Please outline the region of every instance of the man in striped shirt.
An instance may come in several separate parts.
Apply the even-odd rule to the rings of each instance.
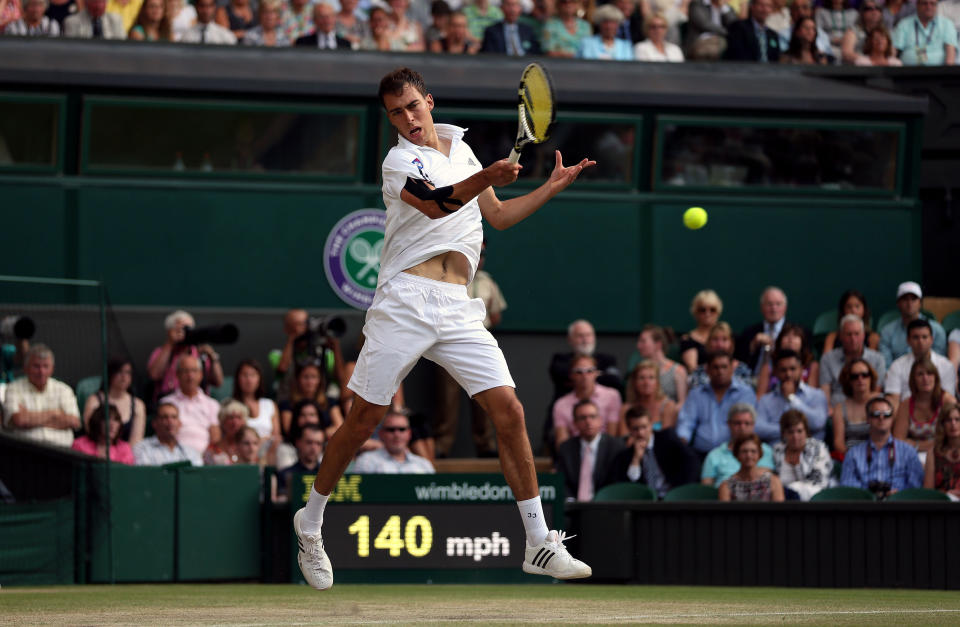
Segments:
[[[48,0],[25,0],[23,18],[8,24],[3,31],[4,35],[40,37],[58,37],[61,33],[59,24],[45,15],[48,5]]]

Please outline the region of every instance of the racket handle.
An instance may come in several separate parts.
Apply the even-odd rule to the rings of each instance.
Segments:
[[[508,158],[509,162],[515,164],[519,162],[520,154],[515,147],[513,148]]]

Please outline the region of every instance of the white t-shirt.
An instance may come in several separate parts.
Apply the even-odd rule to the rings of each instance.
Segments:
[[[257,431],[258,435],[262,438],[267,438],[272,434],[273,426],[274,405],[273,401],[267,398],[260,398],[258,401],[259,410],[257,418],[248,418],[247,422],[247,426],[251,427]]]
[[[915,360],[913,352],[910,351],[893,361],[887,372],[884,385],[884,394],[899,394],[901,403],[911,395],[909,384],[909,374]],[[942,389],[952,395],[956,395],[957,379],[956,371],[949,360],[931,350],[930,360],[937,369],[940,376]]]
[[[397,145],[390,150],[382,165],[383,198],[386,209],[385,241],[382,252],[378,286],[383,285],[400,272],[444,252],[455,251],[463,253],[470,263],[470,274],[468,281],[472,280],[478,264],[483,235],[481,213],[475,196],[452,214],[438,219],[431,219],[414,207],[401,200],[400,196],[408,177],[427,181],[437,188],[459,183],[483,169],[471,148],[461,140],[466,129],[446,124],[435,124],[438,137],[451,140],[450,156],[428,147],[417,146],[400,136]]]
[[[664,53],[660,52],[651,41],[645,40],[634,45],[634,59],[640,61],[669,62],[684,62],[684,57],[682,50],[675,44],[668,42],[664,42]]]

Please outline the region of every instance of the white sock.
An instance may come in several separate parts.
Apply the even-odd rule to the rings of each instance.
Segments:
[[[541,499],[539,495],[534,498],[517,502],[525,529],[527,538],[527,543],[531,546],[536,546],[543,542],[549,531],[543,513]]]
[[[306,505],[304,515],[301,520],[301,527],[304,533],[311,535],[315,535],[319,533],[322,525],[324,509],[330,495],[321,495],[315,489],[311,489],[310,496]]]

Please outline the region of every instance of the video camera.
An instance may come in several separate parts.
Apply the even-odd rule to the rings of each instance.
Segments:
[[[324,361],[324,353],[327,348],[329,338],[341,338],[345,333],[347,328],[346,321],[341,317],[334,315],[309,317],[307,323],[307,332],[294,340],[294,359],[297,366],[314,365],[322,365]]]
[[[876,480],[873,480],[868,483],[868,490],[874,494],[879,501],[885,500],[889,496],[893,486],[888,482]]]
[[[17,341],[32,338],[36,330],[36,326],[32,319],[25,316],[11,315],[0,319],[0,342],[9,343],[13,343]]]
[[[203,327],[188,327],[184,328],[185,336],[181,344],[188,345],[209,344],[233,344],[238,340],[239,332],[237,326],[230,323],[219,325],[210,325]]]

